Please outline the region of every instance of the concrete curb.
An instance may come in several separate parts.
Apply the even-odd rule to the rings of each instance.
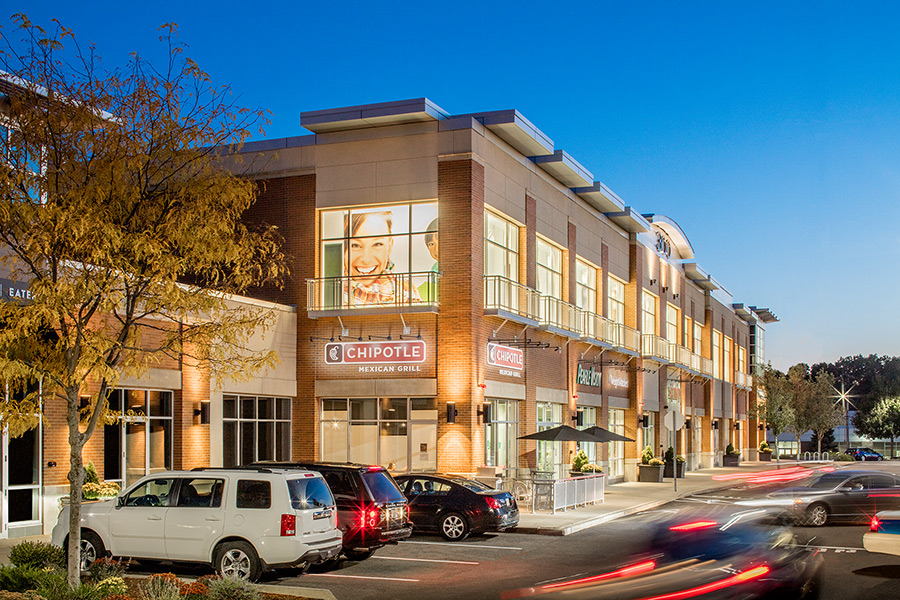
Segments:
[[[275,595],[290,596],[298,596],[320,600],[337,600],[333,593],[328,589],[297,587],[292,585],[280,586],[273,585],[257,584],[256,588],[263,593]]]

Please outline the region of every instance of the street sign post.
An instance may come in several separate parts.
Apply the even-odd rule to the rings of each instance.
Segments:
[[[674,432],[679,431],[685,425],[685,418],[679,407],[673,407],[668,410],[664,416],[663,421],[665,427]],[[677,476],[678,474],[677,461],[674,455],[672,467],[673,475],[674,489],[677,493]]]

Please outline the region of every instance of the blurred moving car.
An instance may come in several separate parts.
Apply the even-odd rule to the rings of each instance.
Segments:
[[[863,535],[863,544],[866,550],[870,552],[900,555],[900,511],[879,511],[870,521],[870,531]]]
[[[416,530],[433,530],[439,532],[446,540],[455,541],[464,539],[471,533],[490,531],[500,531],[517,526],[519,519],[519,511],[515,500],[510,493],[494,489],[478,481],[466,478],[427,473],[399,475],[397,481],[409,501],[410,517]]]
[[[81,513],[81,566],[84,570],[95,560],[107,554],[144,559],[209,563],[223,576],[255,581],[265,569],[303,566],[326,561],[340,554],[341,542],[333,496],[321,475],[305,470],[203,468],[190,471],[168,471],[144,477],[120,493],[117,498],[106,501],[83,503]],[[51,543],[67,548],[69,529],[69,509],[65,506],[51,534]]]
[[[855,520],[867,522],[879,510],[900,509],[900,478],[891,474],[877,471],[841,470],[823,473],[814,477],[803,486],[785,488],[769,494],[764,499],[739,501],[736,505],[768,507],[779,509],[781,513],[800,525],[819,526],[838,520]]]
[[[617,568],[594,575],[565,580],[504,594],[507,598],[543,595],[571,600],[592,599],[638,600],[679,599],[699,597],[709,600],[765,598],[810,599],[817,597],[822,556],[797,545],[795,536],[786,528],[762,525],[757,520],[765,511],[748,511],[719,517],[696,511],[685,511],[655,524],[647,551],[631,558]]]
[[[359,561],[370,557],[375,550],[389,544],[395,544],[411,535],[412,525],[409,521],[408,502],[389,472],[381,466],[350,463],[306,462],[257,462],[256,466],[276,466],[282,468],[295,468],[312,470],[321,473],[334,495],[338,513],[338,525],[343,532],[343,554],[351,560]]]
[[[864,447],[854,447],[846,449],[845,454],[852,456],[856,461],[879,461],[884,460],[884,456],[880,453],[870,448]]]

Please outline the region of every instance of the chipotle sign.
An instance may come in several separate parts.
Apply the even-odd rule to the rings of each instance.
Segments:
[[[425,362],[426,357],[426,346],[424,341],[418,340],[404,340],[400,341],[358,342],[329,343],[325,345],[325,363],[330,364],[417,363]]]
[[[494,366],[505,368],[511,368],[517,370],[522,370],[524,365],[524,355],[522,349],[513,348],[492,343],[488,343],[488,364]]]

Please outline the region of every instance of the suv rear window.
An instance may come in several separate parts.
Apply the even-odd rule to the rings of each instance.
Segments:
[[[374,501],[381,503],[403,501],[406,499],[394,482],[385,471],[367,471],[362,474],[362,479],[371,492]]]
[[[237,484],[236,503],[236,508],[267,509],[271,507],[271,486],[269,481],[253,480],[239,480]]]
[[[293,508],[297,510],[326,507],[334,505],[334,500],[330,491],[324,480],[325,479],[318,478],[296,479],[288,480],[288,487]]]

